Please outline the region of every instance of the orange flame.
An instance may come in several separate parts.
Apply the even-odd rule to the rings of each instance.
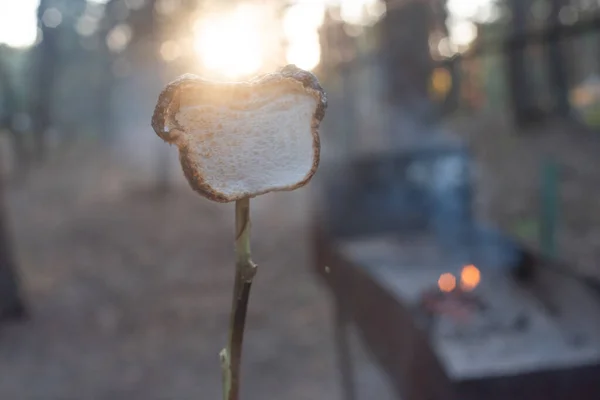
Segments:
[[[456,278],[453,274],[449,273],[445,273],[440,276],[440,277],[438,281],[438,285],[439,289],[443,292],[449,292],[453,291],[456,287]]]
[[[460,281],[461,289],[465,291],[471,291],[475,289],[479,285],[481,278],[481,274],[479,269],[473,265],[465,265],[462,270],[460,277]]]

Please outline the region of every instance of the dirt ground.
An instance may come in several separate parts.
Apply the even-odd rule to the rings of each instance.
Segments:
[[[213,204],[194,195],[181,179],[165,198],[152,190],[152,167],[136,169],[92,146],[76,147],[55,154],[47,165],[33,172],[24,184],[9,187],[8,207],[17,260],[32,318],[23,324],[0,326],[0,400],[155,400],[220,399],[221,389],[218,353],[225,341],[233,278],[233,205]],[[341,398],[332,337],[330,297],[311,273],[307,231],[310,192],[309,188],[295,192],[266,195],[252,202],[254,260],[261,266],[251,296],[243,368],[243,399],[321,400]],[[501,117],[455,120],[450,126],[469,142],[477,162],[478,187],[477,214],[536,246],[536,237],[530,228],[539,222],[537,194],[541,161],[550,157],[560,164],[558,255],[582,272],[600,279],[600,216],[597,199],[600,195],[600,139],[589,132],[579,132],[561,124],[551,124],[529,132],[517,132]],[[388,384],[355,339],[360,399],[391,399]]]
[[[0,399],[19,400],[220,399],[221,389],[218,353],[225,340],[232,286],[233,266],[232,246],[233,206],[213,204],[197,197],[185,186],[179,185],[166,197],[157,196],[144,181],[142,172],[122,168],[118,162],[95,149],[76,149],[55,157],[44,167],[32,173],[25,184],[10,188],[8,196],[13,238],[18,250],[18,263],[32,318],[26,323],[0,327]],[[269,195],[253,202],[253,255],[260,268],[251,296],[243,366],[243,399],[340,399],[331,332],[329,296],[309,271],[310,254],[307,245],[306,216],[308,212],[308,191]]]

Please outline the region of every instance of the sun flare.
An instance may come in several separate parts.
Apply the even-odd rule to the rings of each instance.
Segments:
[[[202,64],[206,69],[230,79],[244,77],[255,73],[260,70],[263,65],[265,56],[264,39],[265,33],[261,26],[261,20],[258,8],[247,5],[241,5],[232,11],[210,14],[198,21],[195,28],[195,49]]]
[[[385,10],[385,3],[381,0],[290,0],[289,4],[283,8],[273,2],[245,2],[233,7],[225,7],[204,13],[194,26],[194,47],[203,72],[227,80],[236,80],[245,78],[286,63],[292,63],[303,69],[313,70],[321,63],[320,29],[323,25],[328,8],[337,5],[341,6],[343,17],[349,19],[346,23],[368,25],[381,18]],[[173,58],[170,46],[160,50],[167,59]]]

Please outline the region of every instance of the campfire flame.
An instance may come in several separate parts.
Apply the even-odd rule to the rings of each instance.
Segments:
[[[479,269],[473,265],[465,265],[461,271],[461,289],[465,291],[471,291],[475,289],[479,285],[481,278],[481,274]]]
[[[481,273],[479,269],[473,265],[467,265],[462,268],[460,275],[460,289],[467,292],[474,290],[479,284],[481,280]],[[457,277],[451,273],[445,273],[440,275],[438,282],[438,286],[440,291],[448,293],[454,291],[457,286]]]

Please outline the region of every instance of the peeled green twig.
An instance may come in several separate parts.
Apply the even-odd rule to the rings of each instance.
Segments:
[[[224,400],[235,400],[239,399],[241,357],[245,322],[252,280],[256,273],[257,267],[251,260],[250,241],[250,231],[249,198],[236,201],[235,209],[236,233],[235,241],[236,265],[235,281],[227,347],[220,352],[223,381]]]

